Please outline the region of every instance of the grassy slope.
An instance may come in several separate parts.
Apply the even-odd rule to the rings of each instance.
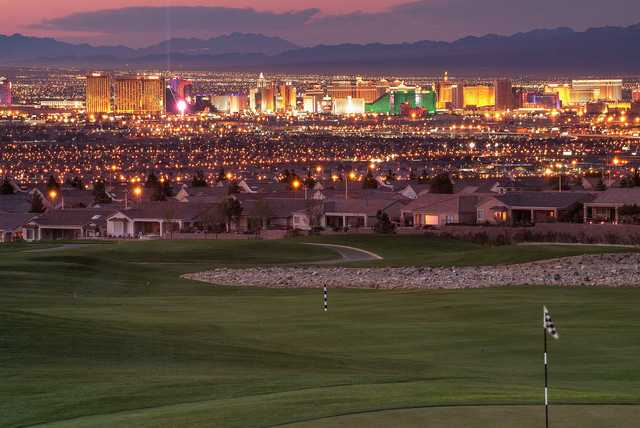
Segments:
[[[0,398],[0,426],[19,426],[62,420],[61,426],[214,426],[237,427],[266,426],[356,412],[429,405],[456,404],[532,404],[540,401],[540,304],[550,304],[563,339],[552,344],[552,371],[553,399],[558,402],[640,403],[640,375],[635,358],[640,350],[640,311],[635,290],[568,290],[549,288],[415,292],[379,292],[367,290],[331,290],[331,310],[326,315],[320,311],[321,296],[316,290],[274,290],[215,288],[176,278],[179,273],[214,265],[290,262],[331,258],[329,250],[285,242],[183,242],[167,243],[144,242],[30,253],[31,247],[0,247]]]
[[[357,265],[384,266],[427,265],[432,266],[448,266],[509,264],[585,254],[592,254],[637,251],[629,248],[612,246],[541,245],[523,246],[515,245],[490,247],[469,242],[446,239],[440,239],[423,235],[338,235],[334,236],[320,236],[308,238],[297,238],[304,242],[332,243],[356,247],[371,251],[383,257],[384,261],[360,263]]]
[[[524,428],[538,428],[544,425],[544,414],[542,406],[512,406],[504,407],[487,406],[471,407],[443,407],[385,411],[330,418],[282,426],[281,428],[377,428],[393,426],[407,428],[415,428],[428,426],[441,427],[485,427],[504,426]],[[614,428],[635,426],[636,422],[640,416],[640,406],[552,406],[550,414],[550,424],[564,428]],[[496,421],[500,421],[500,425],[496,425]]]

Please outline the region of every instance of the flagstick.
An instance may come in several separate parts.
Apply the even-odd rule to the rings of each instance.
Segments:
[[[543,327],[544,343],[544,370],[545,386],[544,390],[545,400],[545,427],[548,428],[549,426],[548,403],[548,367],[547,344],[547,329]]]

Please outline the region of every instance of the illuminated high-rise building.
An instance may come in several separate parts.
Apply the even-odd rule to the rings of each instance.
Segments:
[[[374,102],[365,104],[365,112],[370,113],[397,115],[407,112],[435,113],[436,109],[436,94],[431,88],[425,89],[415,86],[407,86],[403,84],[391,86],[385,94]]]
[[[594,79],[592,80],[573,80],[571,86],[571,103],[575,105],[583,105],[589,102],[596,101],[622,101],[622,79]]]
[[[272,113],[276,111],[275,107],[276,97],[276,89],[273,83],[272,85],[260,88],[260,111],[266,113]]]
[[[288,83],[280,85],[278,89],[277,102],[277,112],[294,112],[297,108],[297,91],[295,87],[289,82]]]
[[[115,96],[116,112],[126,114],[155,114],[164,113],[165,109],[165,88],[164,79],[158,76],[132,76],[130,77],[118,78],[115,83]]]
[[[362,78],[358,77],[355,81],[351,80],[335,81],[328,87],[328,95],[334,99],[346,99],[348,96],[356,99],[364,99],[366,103],[372,103],[385,94],[390,85],[386,80],[381,81],[377,83],[363,80]]]
[[[257,87],[250,89],[249,96],[249,107],[253,112],[270,113],[276,112],[278,94],[278,89],[273,82],[267,82],[267,81],[261,72],[257,82]]]
[[[303,111],[309,113],[318,113],[322,112],[322,102],[325,96],[325,92],[320,85],[314,85],[313,87],[308,89],[304,92],[303,99]]]
[[[465,86],[463,90],[464,102],[464,108],[471,107],[479,108],[493,106],[495,105],[495,88],[487,85],[475,85],[473,86]]]
[[[11,81],[3,77],[0,77],[0,106],[8,106],[12,105],[12,85]]]
[[[189,80],[178,77],[173,77],[169,82],[166,89],[166,111],[172,113],[182,113],[194,111],[196,99],[193,88],[193,82]]]
[[[142,79],[143,87],[143,105],[142,109],[144,113],[156,114],[165,112],[165,94],[166,96],[164,79],[158,76],[152,76],[150,77],[146,77]]]
[[[450,109],[448,110],[456,109],[460,109],[464,108],[464,85],[462,82],[454,83],[449,80],[448,72],[445,72],[442,80],[436,83],[437,104],[436,105],[437,109]]]
[[[352,98],[351,96],[347,96],[349,97],[333,99],[332,107],[333,107],[332,113],[336,115],[361,114],[365,113],[365,100],[361,98]]]
[[[220,112],[235,114],[246,110],[247,106],[248,96],[241,94],[232,94],[228,95],[224,95],[210,96],[210,102],[211,106],[216,110]]]
[[[108,75],[98,73],[94,73],[86,77],[86,100],[86,110],[88,114],[94,114],[111,113],[111,77]]]
[[[499,79],[494,82],[495,100],[495,106],[496,110],[504,111],[509,110],[513,108],[513,95],[512,84],[511,80],[507,79]]]
[[[267,86],[267,83],[264,74],[261,72],[257,81],[257,82],[256,86],[259,88],[263,88]]]
[[[544,89],[544,93],[554,93],[558,95],[563,107],[567,107],[567,106],[571,105],[571,100],[572,90],[571,85],[567,84],[547,84]]]
[[[551,110],[560,108],[561,104],[560,98],[557,93],[542,93],[535,91],[524,91],[518,95],[521,97],[520,104],[521,109],[538,110]]]
[[[138,77],[134,76],[132,77],[125,77],[116,79],[115,84],[115,109],[117,113],[126,114],[134,114],[142,112],[142,80]]]

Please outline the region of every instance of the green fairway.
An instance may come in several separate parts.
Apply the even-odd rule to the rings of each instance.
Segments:
[[[541,406],[458,406],[454,407],[427,408],[385,411],[343,416],[281,426],[281,428],[375,428],[398,427],[411,428],[434,427],[463,427],[467,428],[484,427],[502,427],[535,428],[544,427],[544,412]],[[550,424],[564,428],[615,428],[636,426],[640,415],[640,406],[575,406],[552,406]]]
[[[458,266],[508,264],[520,263],[553,258],[590,254],[611,253],[635,251],[640,249],[617,246],[561,245],[552,244],[546,245],[529,245],[485,246],[465,241],[440,238],[424,235],[363,235],[352,235],[316,236],[298,239],[305,242],[330,243],[351,246],[367,250],[382,256],[385,260],[372,262],[361,262],[353,265],[364,266],[402,266],[417,265],[440,266]]]
[[[192,427],[196,426],[265,427],[301,422],[318,426],[358,426],[336,416],[361,418],[369,426],[410,426],[411,420],[430,417],[436,426],[495,427],[495,418],[504,418],[499,427],[527,428],[540,409],[510,406],[540,404],[542,396],[541,304],[550,306],[562,338],[551,343],[551,400],[557,404],[640,404],[640,370],[636,361],[640,350],[640,310],[637,289],[571,289],[523,287],[505,289],[416,291],[330,290],[330,312],[321,312],[321,290],[251,289],[216,287],[179,279],[179,274],[215,266],[236,266],[330,260],[337,256],[330,250],[294,241],[257,241],[139,242],[94,244],[73,248],[60,248],[54,244],[0,246],[0,427],[20,427],[41,424],[65,427]],[[590,422],[591,412],[625,427],[634,408],[587,406],[576,416]],[[398,417],[402,424],[389,424],[385,410],[453,405],[466,407],[442,409],[418,409]],[[414,244],[450,246],[452,253],[460,251],[461,242],[418,241]],[[473,418],[475,425],[442,423],[452,417]],[[367,249],[381,251],[390,242],[371,240]],[[399,240],[395,250],[411,255],[408,241]],[[475,406],[496,405],[480,411],[484,417],[468,416]]]

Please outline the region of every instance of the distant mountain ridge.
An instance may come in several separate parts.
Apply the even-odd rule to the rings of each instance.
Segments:
[[[233,33],[204,40],[195,38],[175,38],[145,48],[135,49],[124,46],[92,46],[88,44],[74,44],[58,41],[52,38],[46,38],[32,37],[16,34],[9,36],[0,35],[0,56],[6,61],[36,60],[40,58],[52,59],[73,57],[78,58],[103,57],[109,56],[115,58],[127,59],[143,57],[147,55],[165,54],[169,53],[201,55],[219,55],[235,53],[275,55],[290,50],[296,49],[300,47],[282,38],[248,33]]]
[[[250,54],[260,53],[268,55],[273,55],[299,48],[300,47],[284,39],[277,37],[270,37],[258,34],[242,33],[232,33],[232,34],[215,37],[205,40],[194,38],[176,38],[138,50],[137,52],[144,55],[164,54],[168,52],[176,53],[200,55],[216,55],[238,53]]]
[[[422,41],[411,43],[387,44],[382,43],[326,45],[301,48],[281,38],[252,34],[235,33],[206,40],[194,39],[175,39],[142,49],[133,49],[122,46],[93,47],[87,44],[75,45],[46,38],[34,38],[17,35],[0,37],[0,55],[7,64],[56,64],[97,65],[114,68],[124,63],[135,65],[164,65],[170,58],[171,66],[231,69],[298,70],[332,71],[343,70],[367,71],[432,70],[472,70],[480,72],[578,71],[582,73],[640,73],[640,23],[626,27],[599,27],[580,32],[568,28],[542,29],[505,36],[490,34],[481,37],[469,36],[452,42]]]

